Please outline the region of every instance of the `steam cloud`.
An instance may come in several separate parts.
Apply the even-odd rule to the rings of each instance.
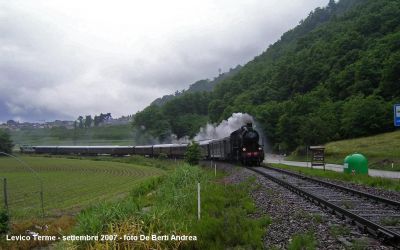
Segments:
[[[204,140],[217,139],[227,137],[234,131],[238,129],[242,126],[249,122],[254,123],[254,118],[250,115],[246,113],[233,113],[231,117],[226,120],[222,121],[219,125],[207,124],[206,127],[202,127],[199,132],[194,138],[195,141],[200,141]]]

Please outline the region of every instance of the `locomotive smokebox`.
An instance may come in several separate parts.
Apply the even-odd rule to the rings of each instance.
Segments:
[[[246,125],[248,127],[252,127],[252,122],[247,122]]]

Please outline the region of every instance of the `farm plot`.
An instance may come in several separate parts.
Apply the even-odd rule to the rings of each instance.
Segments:
[[[42,157],[21,157],[34,171],[11,158],[0,157],[0,174],[1,180],[7,179],[8,204],[10,213],[13,218],[20,218],[37,217],[40,213],[41,209],[40,194],[40,185],[43,184],[44,210],[46,216],[55,216],[65,214],[73,214],[82,208],[98,201],[116,199],[122,197],[128,193],[136,184],[145,179],[163,174],[163,170],[146,166],[114,162],[86,160]],[[1,184],[1,201],[4,205],[4,186]]]

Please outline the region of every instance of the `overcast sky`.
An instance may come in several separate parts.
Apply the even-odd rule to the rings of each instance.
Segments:
[[[315,8],[325,6],[329,0],[142,0],[110,1],[88,0],[0,0],[0,121],[11,119],[23,121],[38,121],[60,119],[74,119],[79,115],[95,114],[109,112],[115,117],[132,114],[144,108],[156,98],[188,87],[188,85],[200,79],[216,77],[219,67],[223,72],[239,64],[244,64],[265,50],[269,45],[279,39],[283,32],[294,27]]]

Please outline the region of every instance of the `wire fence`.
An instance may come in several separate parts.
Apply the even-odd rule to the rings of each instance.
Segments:
[[[19,181],[11,177],[4,178],[4,177],[0,179],[1,183],[0,185],[1,187],[1,200],[3,211],[7,212],[8,215],[11,220],[17,219],[30,218],[38,218],[42,217],[41,193],[39,188],[31,185],[25,185]]]
[[[44,218],[43,189],[43,182],[38,173],[32,168],[18,157],[0,152],[0,154],[7,155],[7,157],[1,157],[2,161],[0,165],[0,202],[3,213],[7,213],[10,221],[27,218],[31,219],[36,218]]]

